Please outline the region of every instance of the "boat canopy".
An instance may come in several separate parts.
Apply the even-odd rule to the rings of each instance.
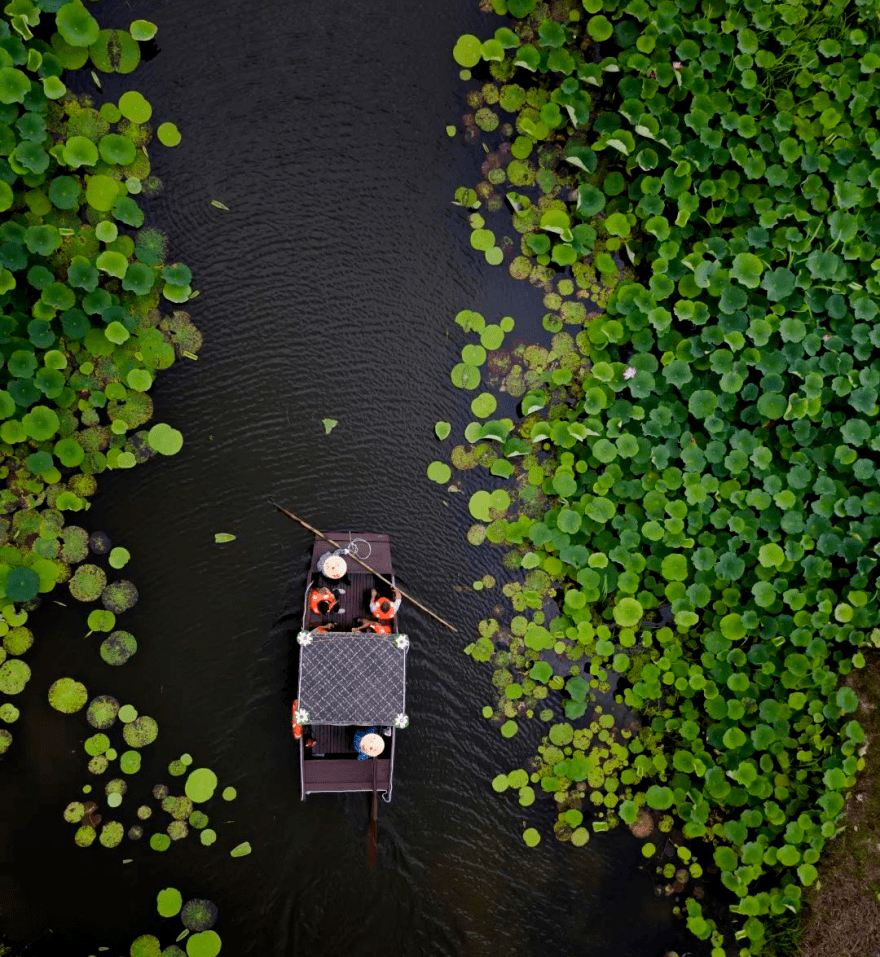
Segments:
[[[297,639],[300,645],[300,657],[297,722],[301,724],[340,725],[390,725],[400,729],[407,726],[405,694],[406,658],[409,646],[408,636],[400,634],[374,634],[335,632],[328,633],[300,632]]]

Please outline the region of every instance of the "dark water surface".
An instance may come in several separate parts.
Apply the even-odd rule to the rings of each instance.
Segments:
[[[490,791],[489,780],[532,750],[530,741],[504,742],[479,714],[489,695],[489,673],[461,654],[480,617],[492,613],[492,595],[454,590],[497,568],[498,552],[466,544],[468,477],[459,496],[426,482],[425,466],[441,453],[431,430],[437,418],[465,424],[470,396],[453,389],[448,374],[463,340],[451,317],[464,307],[533,320],[543,312],[537,292],[478,262],[451,196],[456,185],[475,182],[481,152],[448,140],[443,128],[463,112],[462,90],[449,53],[458,33],[487,31],[474,0],[303,3],[261,0],[99,3],[102,23],[146,17],[158,23],[160,53],[130,78],[105,79],[109,95],[137,86],[184,135],[179,149],[153,148],[154,168],[167,184],[149,215],[168,235],[173,257],[191,264],[201,296],[191,305],[207,341],[198,363],[180,362],[155,388],[156,421],[170,421],[187,435],[183,453],[130,472],[103,475],[97,503],[84,521],[129,548],[142,602],[122,621],[141,641],[132,663],[116,670],[99,661],[96,638],[85,640],[85,611],[50,605],[32,621],[39,641],[29,658],[34,674],[0,792],[0,921],[16,939],[35,941],[37,954],[126,954],[135,934],[161,932],[154,894],[168,884],[218,902],[224,955],[581,955],[585,957],[659,957],[669,948],[694,949],[666,902],[656,899],[636,842],[625,832],[597,836],[581,851],[548,838],[553,808],[543,801],[527,811]],[[366,796],[299,798],[298,768],[288,726],[296,633],[310,539],[267,504],[272,497],[322,526],[390,532],[400,582],[460,627],[457,637],[409,607],[403,619],[411,638],[408,698],[411,727],[400,735],[394,802],[380,807],[379,868],[371,873],[366,865]],[[159,719],[161,731],[123,805],[128,814],[183,750],[239,789],[238,801],[214,809],[219,843],[204,849],[193,835],[162,855],[127,840],[116,850],[76,848],[60,812],[87,781],[84,719],[49,712],[44,689],[62,673],[85,680],[91,693],[111,693]],[[520,837],[527,816],[546,836],[538,849],[528,851]],[[248,838],[255,850],[249,858],[230,860],[229,848]],[[239,536],[232,545],[213,544],[220,530]],[[330,437],[320,427],[324,416],[340,420]]]

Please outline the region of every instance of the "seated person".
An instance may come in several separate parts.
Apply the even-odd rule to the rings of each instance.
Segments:
[[[394,587],[394,600],[383,597],[379,598],[375,588],[371,590],[371,596],[369,606],[370,611],[376,619],[383,621],[391,621],[396,615],[401,603],[402,597],[400,590]]]
[[[347,563],[342,555],[347,554],[346,550],[337,549],[336,551],[327,551],[319,557],[316,565],[317,570],[326,582],[333,585],[344,584],[350,584],[347,574]]]
[[[378,732],[378,727],[363,727],[354,733],[354,748],[357,753],[358,760],[366,760],[377,757],[381,754],[384,749],[384,742]]]
[[[363,618],[356,619],[360,624],[356,627],[351,628],[353,632],[359,632],[370,631],[379,634],[390,634],[392,630],[390,624],[384,623],[369,619]]]
[[[337,604],[337,599],[329,589],[325,587],[318,587],[311,590],[309,596],[309,610],[314,614],[328,614],[333,611]]]
[[[311,629],[312,633],[323,634],[335,631],[337,627],[335,623],[327,623],[318,626]]]

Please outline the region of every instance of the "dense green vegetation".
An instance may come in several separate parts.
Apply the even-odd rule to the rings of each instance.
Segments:
[[[468,96],[467,140],[487,142],[482,183],[455,196],[470,212],[473,248],[544,289],[552,346],[532,355],[504,353],[496,336],[465,346],[452,380],[465,389],[478,387],[487,357],[490,382],[521,400],[522,418],[472,424],[452,461],[457,467],[485,466],[517,487],[476,493],[470,511],[482,520],[469,537],[511,545],[508,565],[530,569],[524,584],[507,587],[519,614],[507,630],[488,620],[469,653],[495,663],[500,704],[487,710],[509,738],[552,689],[563,690],[564,722],[548,707],[538,717],[552,723],[531,767],[495,779],[496,790],[516,789],[524,806],[535,800],[534,783],[558,801],[557,837],[583,844],[590,833],[623,821],[645,837],[656,826],[671,835],[660,871],[680,891],[701,856],[729,890],[740,955],[760,952],[768,920],[798,910],[858,771],[864,734],[846,675],[864,666],[877,616],[876,567],[880,542],[878,269],[880,144],[871,120],[880,100],[876,3],[763,3],[752,0],[589,0],[536,5],[535,0],[494,0],[494,10],[518,18],[486,40],[463,35],[453,51],[459,66],[492,77]],[[692,896],[687,902],[688,926],[723,957],[724,937]],[[520,241],[498,240],[487,216],[503,220],[505,199]],[[466,311],[458,322],[483,338],[494,326]],[[473,409],[484,417],[496,407],[486,398]],[[654,840],[643,845],[646,858],[660,850]],[[606,310],[587,312],[588,295]],[[559,616],[543,606],[555,594]]]
[[[131,88],[98,107],[90,96],[68,93],[67,73],[90,65],[102,73],[131,73],[141,59],[140,41],[152,39],[157,27],[147,21],[135,20],[128,30],[104,30],[79,0],[15,0],[0,19],[0,373],[0,693],[0,721],[10,725],[18,719],[17,696],[25,693],[32,674],[24,657],[34,644],[34,633],[25,625],[44,597],[64,584],[66,594],[90,607],[82,631],[99,636],[95,651],[111,670],[128,662],[137,651],[137,639],[117,622],[139,599],[134,583],[117,576],[132,556],[102,533],[69,523],[73,513],[87,511],[102,471],[133,468],[157,455],[175,455],[183,445],[182,433],[165,423],[150,424],[154,408],[149,394],[157,375],[181,357],[196,359],[202,339],[182,305],[195,296],[189,267],[168,260],[164,235],[146,223],[149,201],[163,186],[151,170],[148,148],[153,142],[152,105]],[[219,837],[206,812],[236,798],[235,787],[220,788],[217,775],[185,753],[168,764],[168,776],[180,779],[179,790],[163,783],[138,789],[133,778],[141,769],[141,753],[160,735],[157,720],[108,694],[92,695],[81,681],[63,675],[39,692],[55,710],[81,719],[87,777],[80,796],[58,811],[75,829],[73,837],[78,846],[111,849],[149,834],[149,847],[161,852],[193,832],[207,848]],[[212,927],[218,911],[210,901],[183,902],[178,892],[169,888],[158,896],[161,917],[181,916],[185,928],[162,954],[214,957],[222,944]],[[158,937],[144,934],[131,944],[131,955],[152,957],[161,951]],[[154,134],[165,147],[181,142],[176,125],[165,121]],[[13,744],[11,731],[1,728],[0,754]],[[246,856],[251,848],[246,841],[228,851],[234,857]]]
[[[101,471],[134,467],[157,454],[172,455],[182,447],[182,434],[163,422],[147,428],[154,409],[149,394],[156,375],[183,354],[194,358],[202,340],[180,305],[192,296],[190,269],[167,261],[163,234],[147,226],[139,199],[152,197],[162,186],[151,170],[147,146],[153,137],[150,104],[133,89],[97,109],[89,97],[68,94],[63,75],[88,63],[105,72],[129,73],[141,58],[138,43],[128,32],[102,30],[80,1],[39,3],[14,3],[0,22],[0,288],[0,514],[1,693],[12,697],[23,692],[31,676],[23,656],[33,644],[33,633],[24,626],[39,597],[65,582],[73,599],[102,605],[88,614],[88,632],[104,634],[100,655],[111,665],[122,665],[137,649],[135,636],[116,628],[118,618],[138,600],[134,583],[112,577],[128,562],[129,552],[69,521],[70,515],[87,510]],[[55,684],[49,701],[60,710],[73,712],[86,704],[85,689],[71,678]],[[139,37],[153,36],[155,26],[138,20],[130,28]],[[3,721],[15,721],[19,710],[10,701],[1,706]],[[10,747],[12,733],[1,729],[0,752]]]

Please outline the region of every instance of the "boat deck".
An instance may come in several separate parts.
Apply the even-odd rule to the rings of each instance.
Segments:
[[[372,791],[373,781],[373,766],[375,762],[377,777],[377,790],[388,792],[391,784],[391,767],[392,761],[390,757],[362,761],[339,758],[326,758],[319,760],[305,761],[302,766],[303,785],[307,793],[320,792]]]

